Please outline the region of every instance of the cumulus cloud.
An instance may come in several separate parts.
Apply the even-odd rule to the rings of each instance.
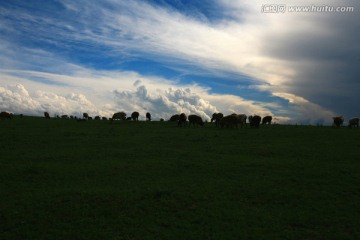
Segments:
[[[187,114],[196,114],[201,116],[205,120],[210,120],[211,115],[215,112],[222,112],[225,114],[238,113],[266,115],[275,115],[270,111],[274,104],[250,101],[234,95],[222,95],[209,93],[209,89],[195,84],[189,85],[179,85],[175,82],[155,77],[149,77],[143,76],[129,72],[110,73],[100,72],[91,73],[87,72],[88,77],[86,82],[94,82],[94,85],[100,84],[104,79],[112,79],[112,84],[106,85],[98,88],[95,96],[93,88],[84,89],[77,86],[78,83],[82,81],[83,77],[71,76],[59,76],[55,74],[46,74],[47,79],[53,81],[58,81],[58,84],[49,86],[46,82],[38,82],[35,84],[24,77],[14,77],[5,74],[1,75],[0,84],[1,85],[2,79],[16,81],[20,84],[1,87],[0,97],[3,99],[1,109],[18,113],[37,115],[42,115],[43,111],[47,111],[53,114],[65,114],[81,116],[84,111],[92,115],[98,115],[110,117],[114,112],[123,111],[130,115],[132,111],[137,111],[141,114],[140,118],[145,120],[145,113],[150,112],[154,119],[169,119],[171,115],[183,112]],[[60,88],[62,81],[68,81],[70,78],[76,84]],[[31,79],[33,74],[34,76],[43,75],[43,73],[27,72],[27,77]],[[285,119],[287,117],[277,116],[281,119]],[[115,89],[114,86],[122,86]],[[30,88],[24,87],[29,85]]]
[[[153,114],[153,118],[158,119],[162,118],[169,119],[171,115],[175,114],[184,113],[188,115],[191,114],[197,114],[206,120],[210,120],[210,116],[217,111],[216,107],[212,105],[207,101],[203,99],[197,94],[192,92],[190,88],[184,88],[186,89],[178,88],[159,89],[150,93],[145,85],[140,85],[139,80],[133,85],[137,88],[132,91],[127,90],[123,91],[119,90],[114,90],[115,100],[118,105],[123,107],[128,112],[135,111],[142,111],[144,116],[146,111]]]
[[[107,112],[101,111],[84,96],[85,95],[73,93],[63,96],[49,92],[45,92],[38,90],[35,94],[31,95],[25,87],[19,83],[15,85],[11,85],[4,87],[0,87],[0,107],[1,111],[8,111],[17,114],[42,115],[44,111],[47,111],[53,115],[64,115],[62,114],[74,115],[80,117],[84,111],[95,115],[104,114]]]
[[[3,111],[15,112],[19,113],[30,113],[34,111],[37,112],[39,111],[41,104],[37,101],[31,98],[31,97],[28,92],[24,87],[23,85],[19,84],[11,86],[7,87],[0,87],[0,109]]]

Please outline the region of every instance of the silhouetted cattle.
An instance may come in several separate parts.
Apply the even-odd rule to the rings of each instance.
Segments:
[[[102,120],[108,120],[107,117],[102,117]]]
[[[204,123],[201,117],[196,115],[189,115],[188,118],[189,122],[189,126],[191,126],[192,123],[194,126],[197,125],[204,126]]]
[[[8,112],[1,112],[0,114],[0,118],[3,119],[12,119],[13,118],[13,114]]]
[[[211,124],[214,120],[215,122],[215,126],[219,127],[220,121],[223,117],[223,114],[221,113],[213,113],[211,120]]]
[[[163,122],[165,120],[162,118],[160,118],[160,122]]]
[[[83,117],[84,119],[88,119],[89,116],[88,113],[83,113]]]
[[[137,111],[133,112],[131,115],[131,117],[134,121],[138,121],[139,113],[140,112],[135,112]]]
[[[127,121],[131,121],[132,119],[132,117],[127,117],[126,119]]]
[[[341,116],[337,116],[339,117],[333,117],[333,125],[337,126],[335,127],[340,127],[343,123],[344,122],[344,118]]]
[[[179,115],[178,126],[181,126],[186,125],[187,120],[187,116],[183,113],[182,113]]]
[[[148,111],[146,114],[146,119],[149,121],[151,121],[151,115]]]
[[[244,114],[234,114],[236,113],[230,115],[236,116],[238,122],[241,126],[242,128],[245,124],[246,127],[246,122],[247,116]]]
[[[220,119],[220,123],[219,123],[222,128],[225,127],[236,127],[237,129],[238,125],[238,119],[236,115],[235,113],[235,115],[231,115],[225,116],[224,117]]]
[[[66,119],[70,118],[67,116],[69,115],[61,115],[61,118]]]
[[[44,117],[46,118],[50,118],[50,116],[48,112],[44,112]]]
[[[358,129],[359,125],[359,118],[353,118],[349,120],[349,127],[352,128],[353,127],[357,127]]]
[[[250,127],[254,128],[258,128],[261,122],[261,117],[257,115],[253,115],[255,116],[249,116],[249,119]]]
[[[272,116],[266,116],[262,119],[262,123],[263,125],[268,124],[270,125],[272,120]]]
[[[101,119],[100,116],[95,116],[94,120],[95,119],[96,120],[100,120]]]
[[[176,114],[172,116],[171,117],[169,120],[169,121],[174,122],[178,122],[180,118],[180,115],[178,114]]]
[[[114,113],[111,119],[114,120],[126,120],[126,113],[122,112],[116,112],[118,113]]]

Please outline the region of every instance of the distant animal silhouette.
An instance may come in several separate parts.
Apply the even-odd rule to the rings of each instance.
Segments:
[[[238,119],[236,115],[230,115],[226,116],[225,115],[222,119],[221,117],[220,123],[219,123],[221,128],[227,127],[228,128],[236,127],[237,129],[238,125]]]
[[[352,128],[353,127],[357,127],[358,129],[359,125],[359,118],[353,118],[349,120],[349,127]]]
[[[220,123],[220,121],[223,117],[223,114],[221,113],[213,113],[211,120],[211,124],[214,120],[215,124],[216,125],[214,126],[219,127]]]
[[[182,126],[186,125],[187,120],[187,116],[183,113],[182,113],[179,115],[178,126]]]
[[[139,113],[140,112],[135,112],[137,111],[133,112],[131,115],[131,117],[134,121],[138,121]]]
[[[88,119],[89,117],[88,113],[83,113],[83,117],[84,119]]]
[[[337,127],[339,127],[343,124],[344,120],[343,116],[339,116],[337,117],[333,117],[333,125]]]
[[[180,117],[180,115],[178,114],[176,114],[172,116],[171,117],[169,120],[169,121],[174,122],[178,122]]]
[[[13,118],[13,114],[8,112],[1,112],[0,114],[0,118],[3,119],[12,119]]]
[[[272,120],[272,116],[266,116],[262,119],[262,123],[263,125],[268,124],[270,125]]]
[[[242,125],[240,126],[243,127],[244,125],[247,126],[246,123],[247,116],[244,114],[234,114],[236,113],[230,115],[236,116],[238,124]]]
[[[257,115],[253,115],[255,116],[249,116],[249,119],[250,127],[254,128],[258,128],[260,124],[261,120],[261,117]]]
[[[198,126],[196,125],[204,126],[204,123],[201,117],[196,115],[189,115],[188,118],[189,122],[189,126],[191,126],[192,123],[193,125],[194,126]]]
[[[126,113],[122,112],[116,112],[118,113],[114,113],[111,119],[114,120],[126,120]]]
[[[50,116],[48,112],[44,112],[44,117],[46,118],[50,118]]]
[[[146,119],[149,121],[151,121],[151,115],[148,111],[146,114]]]
[[[67,116],[69,115],[61,115],[61,118],[66,119],[70,118]]]
[[[95,116],[94,120],[95,119],[96,120],[100,120],[101,119],[100,116]]]

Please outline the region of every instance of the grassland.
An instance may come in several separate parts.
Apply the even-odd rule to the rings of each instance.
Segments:
[[[177,127],[175,123],[161,122],[118,122],[111,124],[105,121],[78,122],[71,120],[26,117],[0,121],[1,136],[0,141],[0,239],[149,239],[360,239],[360,131],[356,129],[302,126],[268,126],[257,129],[218,129],[210,125],[200,128]]]

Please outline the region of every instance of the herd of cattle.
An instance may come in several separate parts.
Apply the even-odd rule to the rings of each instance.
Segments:
[[[247,116],[244,114],[233,114],[225,116],[221,113],[214,113],[211,119],[211,123],[214,122],[216,127],[227,128],[236,128],[240,125],[242,127],[247,125],[247,120],[250,127],[254,128],[258,128],[261,124],[265,125],[267,124],[271,124],[272,120],[272,116],[266,116],[262,118],[259,115]],[[190,125],[197,126],[204,126],[204,121],[200,116],[196,115],[191,115],[187,116],[183,113],[179,114],[176,114],[170,117],[168,121],[173,122],[177,122],[178,126]],[[96,120],[108,120],[112,123],[117,120],[131,120],[138,121],[139,116],[139,112],[134,111],[130,117],[126,117],[126,112],[120,112],[114,113],[111,118],[96,116],[94,118]],[[55,117],[59,118],[69,118],[76,119],[79,121],[93,120],[94,119],[86,113],[83,113],[83,117],[79,118],[72,116],[64,115]],[[344,124],[344,118],[341,116],[337,117],[333,117],[333,126],[340,127]],[[351,128],[355,127],[359,128],[359,118],[353,118],[348,121],[348,126]],[[8,112],[0,112],[0,119],[13,119],[13,114]],[[148,111],[146,114],[146,120],[151,122],[151,115]],[[50,114],[48,112],[44,112],[44,118],[50,118]],[[165,121],[161,117],[160,121]]]
[[[211,122],[214,122],[217,127],[238,127],[238,125],[243,126],[247,126],[247,118],[249,121],[250,127],[259,127],[261,121],[261,117],[256,115],[247,117],[245,114],[232,114],[224,117],[222,113],[214,113],[211,118]],[[168,121],[173,122],[177,122],[178,126],[190,125],[197,126],[204,126],[204,121],[200,116],[196,115],[191,115],[187,116],[183,113],[179,114],[176,114],[170,117]],[[116,112],[109,121],[120,120],[133,120],[137,121],[139,116],[139,112],[133,112],[130,117],[126,118],[126,113],[122,112]],[[262,124],[271,124],[272,118],[271,116],[267,116],[262,119]],[[146,112],[146,119],[151,122],[151,114]],[[160,119],[160,121],[164,121],[164,119]]]

